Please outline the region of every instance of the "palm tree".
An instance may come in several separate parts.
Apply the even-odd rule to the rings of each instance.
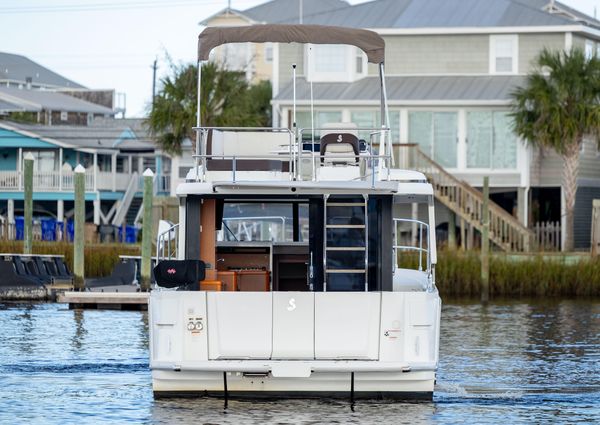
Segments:
[[[245,73],[229,70],[210,62],[203,65],[202,70],[201,114],[203,126],[266,126],[270,124],[271,85],[267,80],[251,85],[245,80]],[[187,138],[195,141],[195,135],[192,129],[196,123],[197,67],[192,64],[180,66],[171,64],[171,74],[161,79],[161,87],[153,102],[146,124],[164,151],[173,154],[181,154],[181,142]]]
[[[585,136],[594,136],[597,141],[600,134],[600,60],[597,56],[588,57],[580,48],[574,48],[569,51],[557,51],[543,50],[536,60],[536,68],[528,76],[524,87],[519,87],[513,94],[512,114],[516,133],[534,147],[553,149],[564,161],[562,180],[564,193],[566,217],[565,240],[564,250],[571,251],[574,246],[573,232],[575,204],[579,166],[580,150]]]

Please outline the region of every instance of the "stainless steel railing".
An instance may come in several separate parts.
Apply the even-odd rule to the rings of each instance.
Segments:
[[[393,248],[395,260],[395,268],[399,268],[398,257],[399,252],[404,251],[410,251],[418,253],[418,270],[423,272],[423,257],[425,256],[426,271],[431,271],[431,260],[429,241],[429,235],[430,229],[429,224],[419,220],[413,219],[394,218],[393,221],[394,243]],[[416,229],[416,244],[406,245],[399,244],[398,237],[398,226],[404,223],[408,223],[417,229],[411,228],[409,232],[413,233]]]
[[[178,258],[179,227],[179,224],[175,224],[169,228],[161,233],[157,235],[156,256],[157,262],[164,260],[174,259]],[[174,240],[173,243],[170,241]]]

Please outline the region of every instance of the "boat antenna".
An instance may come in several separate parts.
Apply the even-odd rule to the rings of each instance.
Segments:
[[[311,146],[312,168],[313,180],[317,179],[316,178],[316,167],[314,154],[315,150],[315,136],[314,113],[314,106],[313,85],[313,81],[311,78],[310,83],[310,103],[311,125]],[[309,56],[310,54],[313,48],[309,48]]]
[[[293,128],[295,134],[296,132],[297,127],[296,120],[296,64],[294,63],[292,64],[293,72],[293,119]]]

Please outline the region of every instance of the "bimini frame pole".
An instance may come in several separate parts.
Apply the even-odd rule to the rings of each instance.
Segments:
[[[196,135],[196,155],[200,155],[201,136],[201,132],[199,128],[201,125],[201,70],[202,62],[199,60],[197,63],[197,99],[196,128],[197,126]],[[197,156],[195,161],[196,177],[196,181],[199,181],[199,175],[198,171],[199,163],[199,159]],[[202,158],[203,172],[204,177],[206,164],[205,162],[205,158]]]
[[[389,113],[387,94],[385,80],[384,63],[379,63],[381,86],[381,104],[382,126],[385,126],[390,129],[387,133],[386,144],[385,146],[386,150],[386,154],[390,159],[388,165],[388,169],[395,165],[395,160],[393,154],[391,133]],[[384,114],[385,116],[385,123],[384,120]],[[388,173],[388,179],[389,177],[389,171]]]
[[[296,116],[296,66],[295,62],[292,66],[293,70],[292,69],[293,75],[293,114],[292,121],[293,119],[292,129],[295,139],[298,140],[298,136]],[[293,163],[297,170],[299,166],[295,160],[294,152],[288,153],[293,156],[294,160]],[[300,152],[301,154],[300,147],[301,143],[298,143],[298,154],[300,161]],[[291,149],[294,147],[290,147]],[[289,171],[292,172],[292,170]]]

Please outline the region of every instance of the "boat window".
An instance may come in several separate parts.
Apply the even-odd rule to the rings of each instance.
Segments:
[[[225,202],[223,210],[223,216],[221,229],[218,234],[218,241],[233,241],[290,242],[294,241],[294,203],[229,203]],[[308,241],[308,205],[299,203],[298,208],[297,238],[299,242]]]

